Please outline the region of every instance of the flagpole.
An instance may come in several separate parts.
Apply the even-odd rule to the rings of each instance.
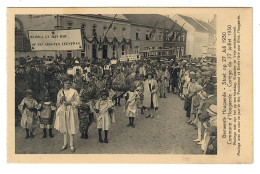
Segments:
[[[112,27],[112,25],[117,15],[116,13],[112,21],[112,22],[109,26],[104,36],[105,38],[106,36],[106,35],[111,27]]]
[[[108,33],[109,29],[111,28],[114,21],[117,15],[116,13],[115,15],[107,30],[104,36],[103,42],[105,38],[107,33]],[[101,36],[100,39],[99,49],[101,49],[101,45],[102,41],[101,40]]]
[[[180,31],[176,37],[176,39],[179,37],[182,32],[183,28],[183,27],[185,23],[182,25],[182,26]]]

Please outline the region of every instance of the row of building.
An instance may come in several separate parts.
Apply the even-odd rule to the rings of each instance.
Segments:
[[[123,55],[132,54],[138,54],[143,51],[147,50],[162,49],[171,49],[174,55],[178,58],[184,55],[192,55],[192,57],[213,56],[216,54],[216,31],[215,27],[216,17],[208,22],[181,15],[167,16],[156,14],[89,14],[85,15],[71,14],[61,15],[16,15],[15,20],[15,57],[39,56],[37,57],[62,55],[62,57],[100,58],[119,58]],[[30,42],[28,38],[28,30],[60,30],[62,29],[81,29],[84,48],[78,51],[72,51],[68,50],[64,51],[31,51]]]

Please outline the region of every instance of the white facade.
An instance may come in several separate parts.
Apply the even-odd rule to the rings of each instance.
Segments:
[[[216,35],[208,32],[203,32],[197,31],[195,27],[189,23],[187,21],[177,14],[178,15],[169,16],[171,19],[181,26],[184,24],[183,28],[186,30],[187,30],[186,47],[186,55],[190,55],[194,58],[195,57],[199,57],[212,56],[216,54],[216,46],[215,44],[216,40]]]

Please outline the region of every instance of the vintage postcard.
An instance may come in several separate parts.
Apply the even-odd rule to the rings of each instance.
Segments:
[[[253,100],[252,17],[252,8],[7,8],[7,42],[8,108],[7,123],[8,131],[7,162],[12,163],[177,163],[224,163],[253,163]]]

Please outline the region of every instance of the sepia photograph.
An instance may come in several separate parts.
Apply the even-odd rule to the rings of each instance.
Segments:
[[[218,155],[217,104],[217,24],[218,16],[213,12],[209,14],[174,13],[164,14],[128,14],[62,14],[16,14],[14,26],[15,31],[14,50],[15,68],[15,91],[14,120],[13,124],[15,129],[15,154],[165,154]]]

